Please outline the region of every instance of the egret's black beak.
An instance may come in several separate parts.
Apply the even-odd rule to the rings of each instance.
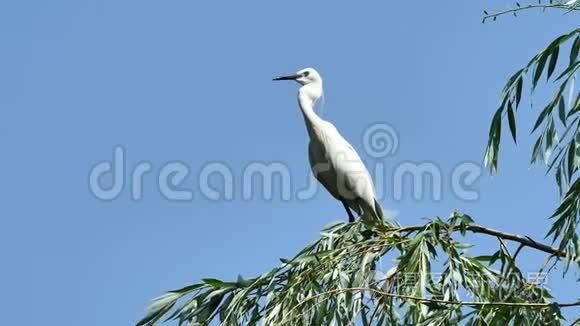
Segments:
[[[301,76],[299,75],[293,74],[295,75],[282,76],[274,78],[273,77],[273,81],[288,80],[295,80],[299,78]]]

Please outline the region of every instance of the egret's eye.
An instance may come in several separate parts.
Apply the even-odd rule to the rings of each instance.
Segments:
[[[303,73],[303,75],[304,77],[308,77],[309,75],[309,71],[307,71]]]

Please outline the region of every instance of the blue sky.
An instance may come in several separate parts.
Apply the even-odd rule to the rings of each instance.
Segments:
[[[370,124],[384,121],[398,130],[399,150],[383,161],[389,168],[403,162],[434,162],[443,173],[446,183],[452,170],[461,162],[482,160],[490,120],[507,77],[556,36],[577,26],[577,16],[554,13],[530,13],[481,25],[482,9],[507,7],[507,1],[386,2],[379,4],[342,4],[328,1],[254,2],[66,1],[6,1],[0,4],[0,106],[4,115],[0,122],[1,168],[0,287],[3,324],[92,325],[129,325],[141,318],[151,297],[209,276],[228,279],[262,273],[315,238],[322,225],[344,217],[343,208],[322,190],[311,200],[241,199],[241,170],[251,162],[283,162],[292,172],[292,184],[303,184],[308,176],[307,135],[295,100],[297,85],[270,82],[272,77],[312,65],[324,76],[326,100],[324,114],[358,150],[362,149],[361,135]],[[412,199],[410,187],[402,200],[382,200],[383,207],[398,212],[397,220],[403,224],[417,224],[422,218],[447,217],[454,208],[471,214],[479,223],[541,239],[550,225],[546,220],[558,203],[553,177],[544,175],[544,167],[528,167],[532,138],[528,136],[532,117],[538,112],[527,104],[522,108],[519,146],[504,141],[498,176],[483,175],[475,185],[481,196],[476,202],[457,199],[446,184],[442,200]],[[116,144],[125,147],[128,171],[140,161],[151,162],[154,171],[145,177],[142,201],[131,200],[128,181],[121,195],[108,203],[99,200],[89,192],[88,175],[93,164],[111,158]],[[234,171],[234,200],[210,201],[197,189],[197,173],[209,162],[222,162]],[[192,169],[183,186],[193,190],[194,200],[187,202],[168,202],[158,191],[155,177],[166,162],[179,160]],[[579,289],[573,281],[562,282],[558,270],[549,280],[549,286],[564,300],[575,298]],[[525,249],[521,263],[524,270],[538,270],[543,258]],[[483,247],[496,244],[477,235],[469,240]],[[361,156],[371,165],[378,162],[361,151]]]

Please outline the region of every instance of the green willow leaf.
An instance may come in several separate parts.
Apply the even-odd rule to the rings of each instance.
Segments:
[[[537,62],[536,67],[534,71],[534,74],[532,84],[532,89],[535,89],[537,83],[541,76],[545,66],[549,53],[547,52],[542,53],[542,54]]]
[[[568,181],[569,181],[573,174],[575,169],[574,162],[575,158],[576,146],[575,140],[572,140],[569,146],[567,161],[567,169]]]
[[[545,136],[545,149],[543,159],[544,162],[548,162],[550,157],[553,150],[554,143],[556,142],[556,137],[554,123],[553,119],[550,119],[550,120],[546,129]]]
[[[513,108],[511,102],[509,102],[508,105],[508,119],[510,131],[513,139],[516,144],[517,144],[516,133],[516,122]]]
[[[490,129],[490,134],[488,146],[486,153],[485,164],[490,167],[491,172],[493,173],[497,172],[497,168],[498,154],[501,135],[501,122],[502,106],[496,112],[492,121]]]
[[[563,97],[560,97],[560,99],[558,103],[559,111],[559,116],[560,120],[565,127],[566,125],[566,110],[564,101]]]
[[[521,96],[523,87],[523,78],[521,77],[517,80],[515,97],[516,101],[516,110],[519,105],[521,100]]]
[[[560,197],[562,194],[562,172],[561,174],[560,170],[557,170],[555,174],[555,178],[559,191]],[[555,161],[558,159],[556,158],[553,160]]]
[[[207,285],[200,283],[197,284],[193,284],[179,289],[169,291],[170,293],[174,293],[185,294],[203,287]]]
[[[533,164],[536,162],[541,150],[543,142],[543,135],[539,137],[538,138],[533,148],[532,153],[531,164]]]
[[[577,36],[571,48],[570,57],[570,65],[577,61],[580,49],[580,36]]]
[[[555,69],[557,62],[559,54],[559,46],[556,46],[553,51],[551,55],[547,73],[547,79],[549,79],[552,75]]]
[[[224,288],[233,288],[237,287],[236,283],[226,282],[221,281],[221,280],[210,278],[206,278],[201,280],[208,285],[212,286],[212,287],[217,289]]]
[[[550,114],[552,109],[552,105],[548,104],[540,114],[537,119],[532,130],[533,133],[541,124],[542,124],[546,117]]]

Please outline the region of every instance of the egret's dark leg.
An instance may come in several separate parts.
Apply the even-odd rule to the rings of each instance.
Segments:
[[[342,201],[341,201],[349,217],[349,223],[351,223],[355,221],[355,218],[347,204],[343,199]]]

